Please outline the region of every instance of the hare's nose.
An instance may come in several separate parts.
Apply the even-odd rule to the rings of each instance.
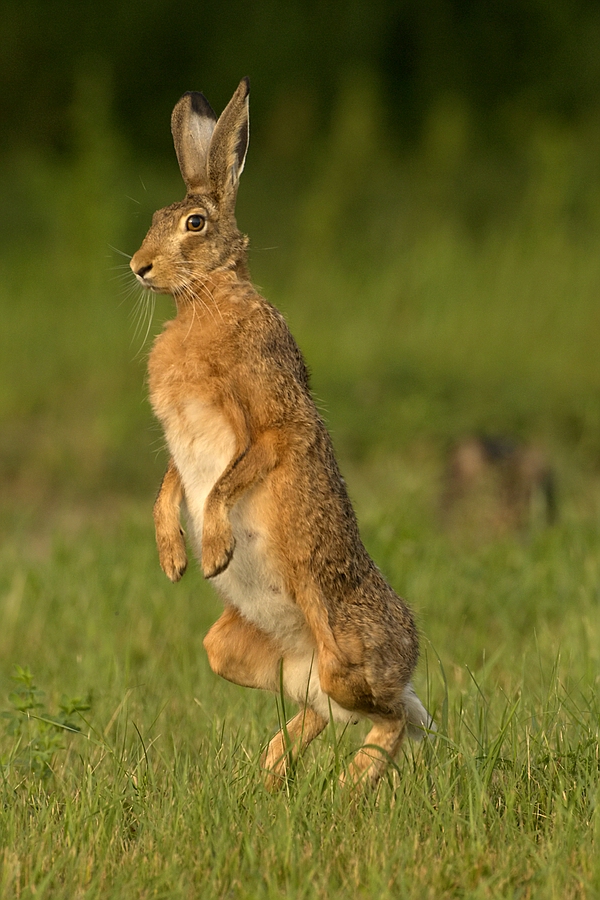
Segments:
[[[149,264],[142,266],[138,269],[134,271],[135,275],[142,279],[152,268],[154,264],[150,263]]]

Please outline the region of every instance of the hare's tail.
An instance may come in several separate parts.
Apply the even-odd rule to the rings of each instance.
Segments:
[[[420,741],[429,733],[437,731],[434,721],[421,702],[416,694],[411,682],[404,688],[403,697],[408,719],[408,725],[407,732],[409,737],[415,741]]]

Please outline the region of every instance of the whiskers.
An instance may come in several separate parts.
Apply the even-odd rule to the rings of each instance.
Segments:
[[[156,459],[162,457],[169,452],[168,444],[159,424],[155,423],[151,430],[158,435],[150,442],[150,450]]]
[[[192,317],[188,333],[192,328],[199,310],[204,310],[215,323],[218,316],[223,322],[223,316],[212,292],[205,282],[201,280],[193,269],[180,262],[176,268],[174,277],[172,278],[173,294],[179,302],[190,306],[192,310]]]
[[[137,359],[144,351],[153,322],[156,305],[156,295],[152,292],[145,289],[139,285],[139,290],[133,307],[130,314],[134,323],[134,332],[131,343],[136,344],[141,337],[140,347],[136,353]],[[136,285],[134,284],[131,292],[135,291]]]
[[[132,255],[125,252],[109,244],[109,249],[121,256],[125,257],[126,259],[131,260],[132,256]]]
[[[205,282],[194,267],[182,260],[170,262],[168,277],[168,293],[172,295],[180,308],[188,308],[191,312],[188,333],[184,339],[186,340],[199,318],[206,314],[215,323],[219,320],[223,322],[223,314],[211,289]],[[134,326],[131,344],[138,346],[135,356],[136,359],[144,352],[151,332],[156,310],[156,293],[143,288],[132,273],[128,263],[123,263],[113,267],[116,272],[112,279],[122,282],[122,302],[131,303],[130,315]],[[131,256],[111,246],[112,251],[129,260]]]
[[[126,302],[130,304],[133,298],[129,315],[133,323],[133,334],[131,340],[131,345],[140,345],[133,357],[138,359],[144,351],[152,326],[156,305],[156,294],[143,288],[132,273],[129,262],[119,264],[113,267],[115,274],[111,280],[121,282],[121,305]],[[109,244],[110,250],[129,261],[133,256]]]

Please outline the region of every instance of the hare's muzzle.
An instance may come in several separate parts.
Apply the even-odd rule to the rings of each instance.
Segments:
[[[148,288],[152,288],[151,279],[147,278],[153,267],[152,262],[146,263],[138,258],[138,254],[135,254],[130,261],[130,267],[138,280],[143,287]]]

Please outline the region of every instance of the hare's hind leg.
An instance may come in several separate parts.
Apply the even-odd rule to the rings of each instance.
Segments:
[[[261,765],[266,771],[265,784],[271,791],[282,786],[289,764],[297,758],[314,738],[321,734],[328,721],[309,707],[304,707],[271,740],[261,759]]]
[[[377,721],[366,737],[363,747],[359,750],[349,767],[348,773],[340,775],[340,781],[343,785],[348,782],[373,786],[377,783],[390,761],[394,759],[402,742],[406,728],[406,718]]]
[[[210,665],[215,673],[234,683],[244,686],[277,692],[280,687],[281,666],[284,655],[277,642],[243,617],[235,607],[228,606],[206,635],[204,642]],[[306,706],[271,741],[261,759],[262,768],[267,770],[266,783],[273,790],[282,784],[290,756],[297,756],[325,727],[327,720]]]
[[[204,644],[212,670],[225,679],[242,686],[274,691],[278,690],[280,661],[283,655],[280,647],[272,638],[242,616],[234,606],[227,606],[220,617],[209,630],[204,640]]]

